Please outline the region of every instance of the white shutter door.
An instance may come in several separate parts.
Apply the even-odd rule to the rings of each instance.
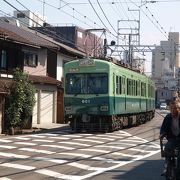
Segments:
[[[38,97],[38,93],[35,93],[35,98],[36,102],[33,109],[32,123],[32,126],[37,124],[37,108],[38,104],[37,101]]]
[[[53,122],[53,92],[46,91],[42,91],[41,98],[41,124],[48,124]]]

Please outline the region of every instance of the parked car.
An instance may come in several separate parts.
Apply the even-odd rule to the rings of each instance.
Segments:
[[[165,103],[161,103],[160,105],[160,109],[163,110],[163,109],[166,110],[167,108],[167,104]]]

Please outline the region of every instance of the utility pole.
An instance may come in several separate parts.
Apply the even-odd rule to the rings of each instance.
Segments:
[[[88,34],[89,36],[89,32],[95,31],[98,32],[96,31],[101,31],[105,36],[106,38],[106,29],[102,28],[103,29],[86,29],[86,36],[84,42],[86,54],[88,54],[87,51],[87,43],[86,45]],[[104,41],[103,50],[103,57],[106,57],[107,53],[107,40],[105,37]],[[99,40],[95,43],[94,41],[94,48],[92,54],[95,58],[95,56],[96,52],[95,52],[98,48],[98,42],[100,42],[100,40]]]
[[[180,68],[178,68],[178,98],[180,98]]]

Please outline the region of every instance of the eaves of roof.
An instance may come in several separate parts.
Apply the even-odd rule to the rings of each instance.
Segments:
[[[41,76],[33,75],[29,75],[29,80],[33,82],[31,83],[38,84],[44,84],[55,85],[61,87],[62,86],[62,82],[57,80],[54,78],[47,76]]]
[[[45,47],[49,48],[58,49],[59,47],[55,44],[43,38],[32,32],[27,29],[29,28],[24,28],[13,25],[6,22],[0,21],[0,33],[1,39],[3,39],[7,41],[11,41],[17,43],[34,46],[39,47]]]
[[[32,31],[34,31],[41,37],[55,44],[60,47],[59,50],[61,51],[62,48],[67,51],[73,54],[85,57],[86,55],[87,54],[74,48],[70,47],[69,46],[54,40],[54,39],[48,36],[41,33],[42,32],[37,32],[37,30],[32,29]]]

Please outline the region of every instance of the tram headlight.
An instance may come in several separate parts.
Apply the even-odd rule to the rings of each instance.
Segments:
[[[104,106],[100,106],[100,111],[108,111],[108,105],[102,105]]]
[[[65,109],[66,112],[70,112],[72,109],[72,107],[70,106],[66,106]]]

